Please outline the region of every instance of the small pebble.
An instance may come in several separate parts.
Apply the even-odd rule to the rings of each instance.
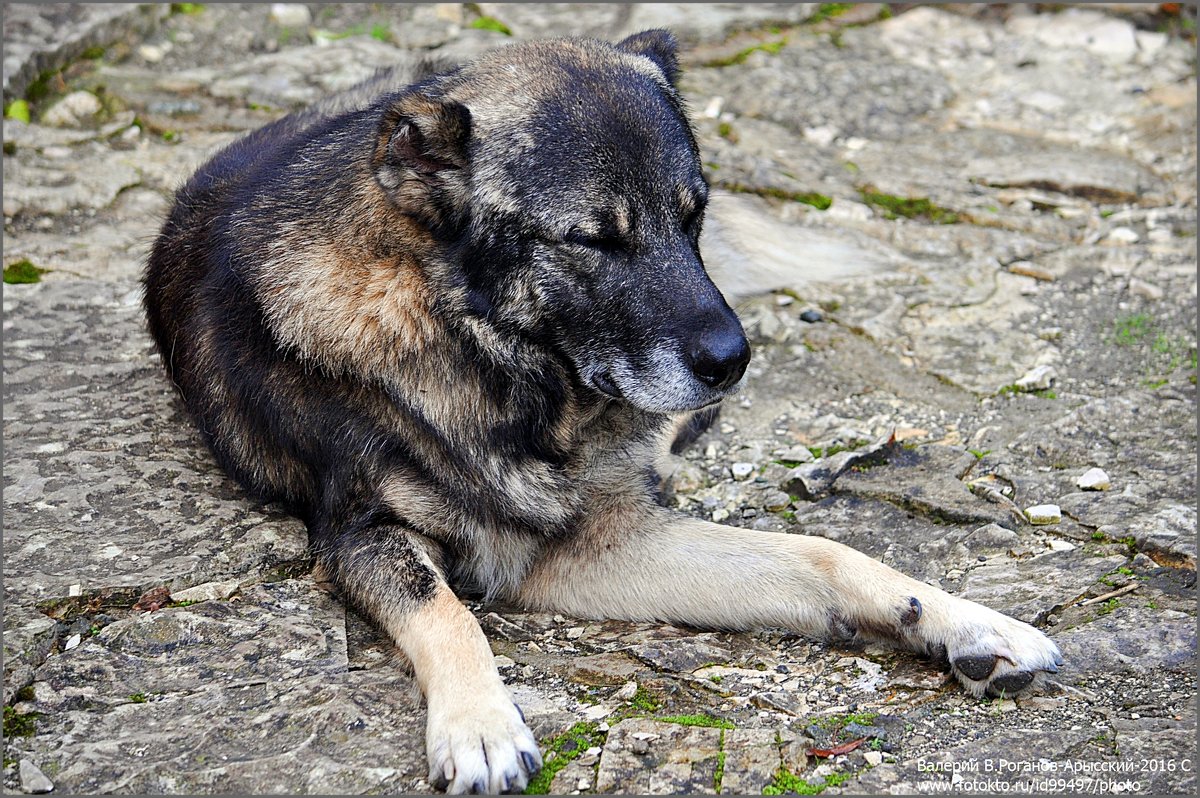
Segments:
[[[800,320],[809,323],[817,323],[823,321],[823,315],[817,310],[810,309],[802,312],[799,316]]]
[[[1091,468],[1079,477],[1076,482],[1077,486],[1082,490],[1101,491],[1109,489],[1112,485],[1109,477],[1102,469],[1096,468]]]
[[[1048,525],[1060,523],[1062,519],[1060,506],[1051,504],[1033,506],[1026,509],[1025,513],[1030,523],[1034,525]]]
[[[1040,365],[1032,369],[1016,381],[1016,386],[1024,392],[1050,389],[1057,377],[1054,367],[1048,365]]]
[[[1129,290],[1130,294],[1154,301],[1162,299],[1165,293],[1161,287],[1137,278],[1131,278],[1129,282]]]
[[[139,47],[137,52],[142,59],[148,63],[158,63],[163,60],[165,53],[164,48],[150,44],[144,44]]]
[[[19,775],[21,788],[24,792],[34,794],[42,794],[51,792],[54,788],[53,783],[38,767],[28,760],[22,759],[19,763]]]
[[[791,499],[787,493],[780,491],[770,491],[763,495],[763,504],[765,509],[772,512],[785,509],[790,503]]]
[[[277,24],[286,28],[305,28],[312,22],[311,13],[305,4],[273,3],[270,8],[270,19]]]
[[[63,648],[64,651],[73,649],[79,645],[81,641],[81,635],[77,633],[70,636],[65,642]]]
[[[1139,240],[1139,236],[1137,232],[1128,227],[1118,227],[1111,230],[1104,239],[1104,243],[1123,245],[1135,243]]]
[[[864,759],[870,766],[874,767],[880,765],[883,760],[883,756],[882,752],[876,751],[868,751],[864,753]]]
[[[634,698],[637,692],[638,686],[636,681],[631,680],[626,683],[614,693],[614,698],[621,701],[628,701]]]
[[[78,126],[83,120],[91,118],[102,109],[102,105],[96,96],[86,91],[76,91],[68,94],[47,110],[40,120],[47,125],[57,127],[71,127]]]
[[[753,472],[755,467],[752,463],[744,462],[736,462],[731,467],[731,471],[735,479],[743,480],[749,477]]]
[[[723,508],[718,509],[713,511],[711,516],[713,521],[719,523],[728,519],[730,515],[729,511]]]

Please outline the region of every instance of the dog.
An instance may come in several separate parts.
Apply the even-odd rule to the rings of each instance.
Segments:
[[[306,523],[315,564],[407,654],[428,708],[426,740],[430,782],[453,793],[521,791],[542,764],[538,746],[497,672],[487,640],[458,595],[470,592],[540,611],[731,630],[781,626],[807,635],[880,640],[938,658],[976,695],[1019,692],[1063,663],[1054,643],[1030,626],[902,575],[861,553],[823,538],[742,530],[674,513],[655,502],[656,466],[672,443],[695,433],[742,383],[751,352],[739,320],[704,270],[698,243],[709,189],[678,85],[677,43],[669,32],[651,29],[614,44],[585,38],[518,43],[410,83],[394,72],[261,128],[216,154],[180,189],[146,265],[145,296],[148,323],[166,370],[220,464],[258,500],[281,502]]]

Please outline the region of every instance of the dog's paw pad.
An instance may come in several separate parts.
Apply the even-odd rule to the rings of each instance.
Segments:
[[[988,682],[987,693],[992,696],[1005,697],[1016,694],[1027,688],[1034,682],[1035,673],[1028,671],[1017,671],[1000,676]]]
[[[964,656],[954,660],[951,665],[963,675],[974,681],[981,681],[987,678],[994,670],[997,660],[995,655],[989,654],[987,655]]]

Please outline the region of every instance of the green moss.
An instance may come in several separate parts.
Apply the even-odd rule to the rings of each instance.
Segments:
[[[989,449],[982,450],[972,449],[968,449],[968,452],[972,454],[977,460],[981,460],[992,451]]]
[[[1151,318],[1149,314],[1143,313],[1138,313],[1118,318],[1114,322],[1114,341],[1119,346],[1131,346],[1149,335],[1150,331]]]
[[[27,284],[40,282],[41,275],[49,271],[38,267],[26,258],[5,266],[3,273],[3,281],[7,284]]]
[[[816,12],[810,18],[806,20],[806,24],[816,24],[843,14],[852,8],[854,4],[850,3],[821,3],[818,7]]]
[[[832,205],[833,201],[831,197],[814,192],[793,192],[772,186],[752,187],[741,183],[721,181],[721,187],[733,192],[751,194],[762,197],[797,202],[809,205],[819,210],[826,210]]]
[[[878,192],[868,188],[859,189],[862,198],[865,203],[879,209],[887,219],[896,219],[900,217],[915,219],[923,219],[938,224],[954,224],[960,221],[959,214],[936,205],[927,198],[907,198]]]
[[[41,73],[30,83],[25,92],[25,99],[32,103],[37,103],[61,91],[63,84],[61,74],[56,70],[49,70]]]
[[[599,730],[595,723],[585,722],[576,724],[561,734],[543,741],[543,747],[546,753],[546,760],[542,770],[529,784],[525,790],[524,794],[537,795],[548,794],[554,777],[559,771],[589,748],[603,745],[607,734]]]
[[[1099,606],[1098,615],[1103,616],[1111,613],[1121,605],[1119,599],[1114,597],[1109,599]]]
[[[129,695],[131,703],[146,703],[148,699],[144,693],[140,692]]]
[[[725,729],[722,727],[719,740],[719,750],[716,767],[714,771],[713,785],[715,794],[720,794],[726,762],[726,752],[724,751],[725,735]]]
[[[388,26],[381,23],[377,23],[370,29],[370,36],[375,39],[381,42],[388,42],[392,40],[392,35]]]
[[[200,13],[205,10],[205,5],[201,3],[173,3],[169,5],[171,14],[184,14],[191,15]]]
[[[103,58],[106,52],[105,48],[101,46],[93,46],[84,50],[80,58],[91,60],[97,60]]]
[[[23,99],[17,99],[7,105],[4,113],[5,119],[11,119],[27,123],[31,122],[30,108],[29,103]]]
[[[764,787],[762,793],[764,795],[783,795],[787,794],[806,795],[814,795],[824,791],[828,785],[824,779],[819,785],[811,784],[785,767],[781,766],[776,772],[771,783]]]
[[[668,716],[661,716],[654,719],[663,722],[672,723],[685,726],[691,726],[726,729],[735,729],[735,724],[727,719],[719,718],[703,713],[696,714]]]
[[[475,19],[470,23],[469,27],[475,29],[487,30],[497,32],[509,37],[513,34],[509,27],[499,20],[489,16],[482,16]]]
[[[765,52],[771,55],[778,54],[787,43],[787,38],[776,41],[761,43],[748,47],[730,56],[716,59],[706,62],[703,66],[712,67],[726,67],[743,63],[755,52]]]
[[[633,697],[629,702],[630,706],[638,710],[649,713],[657,711],[661,706],[661,701],[651,692],[645,688],[639,685]]]
[[[34,735],[36,731],[36,720],[41,713],[19,713],[13,706],[5,705],[3,716],[3,733],[6,738],[13,737],[29,737]]]

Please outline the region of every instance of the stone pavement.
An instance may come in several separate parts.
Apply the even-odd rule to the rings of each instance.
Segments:
[[[513,39],[575,33],[612,38],[652,26],[671,26],[686,45],[684,84],[715,193],[703,251],[741,312],[756,349],[747,390],[678,464],[671,500],[684,511],[738,526],[839,539],[919,578],[1041,626],[1061,645],[1067,665],[1040,693],[1014,701],[969,699],[933,664],[883,649],[826,645],[776,630],[739,635],[476,608],[500,665],[548,755],[541,791],[651,793],[1097,791],[1188,793],[1195,791],[1196,325],[1196,58],[1193,11],[1122,4],[1037,13],[1032,6],[604,5],[9,6],[4,7],[4,611],[5,789],[62,792],[424,792],[423,712],[408,676],[375,631],[310,574],[303,527],[277,510],[249,502],[217,469],[179,408],[142,326],[139,272],[172,190],[210,153],[249,129],[421,51],[462,59]],[[1057,523],[1031,524],[1026,509],[1056,504]],[[1079,487],[1091,468],[1105,471],[1106,490]]]

